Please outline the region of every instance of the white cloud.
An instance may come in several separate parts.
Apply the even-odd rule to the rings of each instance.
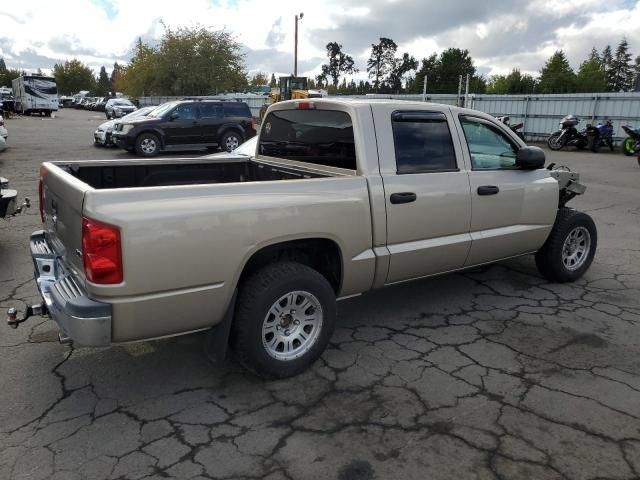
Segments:
[[[201,25],[215,29],[228,29],[250,51],[248,71],[259,70],[284,74],[292,71],[294,15],[303,11],[305,16],[300,23],[299,61],[304,74],[312,75],[317,73],[324,57],[326,42],[337,40],[356,59],[363,79],[370,44],[387,35],[397,41],[401,52],[408,51],[419,59],[452,46],[467,48],[482,71],[490,73],[505,73],[515,66],[530,72],[537,72],[554,49],[564,49],[575,68],[595,44],[601,50],[607,43],[615,46],[625,34],[635,54],[640,54],[640,2],[632,3],[627,0],[541,0],[524,4],[507,0],[486,0],[482,2],[422,0],[418,3],[413,0],[328,0],[302,3],[289,0],[111,0],[68,0],[54,5],[49,0],[31,0],[27,2],[0,2],[0,52],[9,66],[48,69],[57,61],[77,57],[97,70],[102,65],[110,66],[115,60],[126,61],[136,38],[158,39],[162,32],[161,20],[169,27]]]

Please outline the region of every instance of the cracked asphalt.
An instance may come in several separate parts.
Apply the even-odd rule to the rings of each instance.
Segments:
[[[599,230],[599,247],[594,264],[583,279],[573,284],[549,284],[538,276],[532,259],[527,257],[484,268],[389,288],[339,303],[338,327],[327,351],[307,373],[291,379],[267,382],[247,374],[231,359],[221,366],[211,366],[202,354],[202,334],[106,349],[71,348],[58,343],[55,324],[39,317],[14,330],[0,325],[0,479],[327,479],[350,480],[389,479],[640,479],[640,167],[621,153],[548,152],[548,159],[580,171],[589,190],[571,204],[593,215]],[[34,199],[40,160],[127,157],[125,152],[92,148],[91,131],[103,118],[93,113],[64,110],[55,119],[23,118],[8,120],[10,149],[0,155],[0,171],[20,193]],[[0,316],[11,306],[21,306],[38,301],[27,244],[29,234],[40,227],[36,204],[26,215],[0,222]]]

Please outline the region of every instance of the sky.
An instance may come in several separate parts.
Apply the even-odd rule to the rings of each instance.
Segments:
[[[105,64],[109,73],[114,61],[126,65],[138,36],[151,43],[159,39],[163,31],[162,22],[170,27],[200,25],[213,29],[227,29],[243,44],[248,73],[289,74],[293,72],[294,26],[296,13],[305,13],[299,25],[298,74],[315,76],[326,59],[326,44],[334,40],[342,44],[345,52],[352,55],[360,72],[355,78],[366,78],[366,63],[371,47],[381,36],[392,38],[399,46],[398,53],[408,52],[419,60],[449,47],[468,48],[479,72],[487,76],[508,73],[514,66],[525,72],[537,74],[547,58],[558,48],[565,51],[573,67],[577,68],[594,45],[600,50],[609,43],[614,49],[624,35],[628,40],[634,57],[640,53],[640,0],[506,0],[321,0],[306,2],[281,0],[64,0],[30,0],[26,2],[0,1],[0,53],[8,67],[34,71],[39,68],[48,73],[56,62],[77,58],[97,71]]]

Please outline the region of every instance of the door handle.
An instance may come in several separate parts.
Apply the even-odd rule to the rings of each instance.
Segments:
[[[486,186],[479,186],[477,190],[478,195],[484,196],[489,195],[494,195],[498,193],[499,193],[499,187],[495,186],[488,185]]]
[[[403,192],[399,193],[395,193],[390,195],[390,202],[393,204],[401,204],[414,202],[417,198],[416,194],[412,192]]]

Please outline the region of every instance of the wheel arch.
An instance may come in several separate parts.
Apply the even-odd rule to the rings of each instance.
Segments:
[[[271,264],[281,261],[295,261],[308,266],[323,275],[331,285],[337,295],[342,286],[344,270],[343,254],[339,244],[333,239],[327,237],[311,236],[291,239],[278,239],[261,246],[249,254],[245,259],[235,284],[238,288],[251,274]]]

